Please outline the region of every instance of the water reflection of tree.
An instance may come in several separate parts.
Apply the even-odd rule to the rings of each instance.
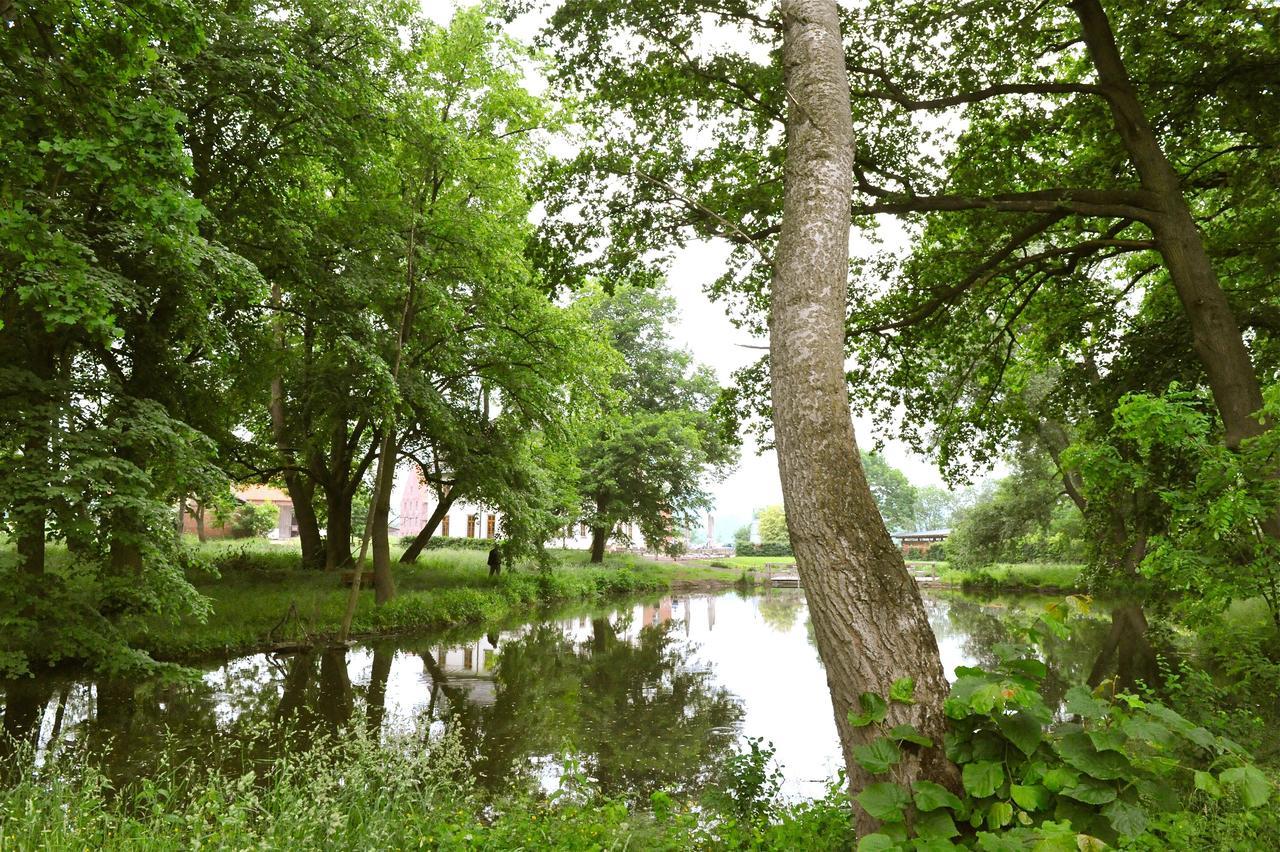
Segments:
[[[802,608],[804,601],[801,593],[790,593],[785,590],[769,590],[764,596],[759,599],[759,611],[762,618],[767,625],[778,632],[786,633],[792,629]]]
[[[689,648],[678,641],[670,623],[642,629],[635,641],[622,640],[607,618],[594,618],[591,639],[577,645],[553,625],[541,625],[524,636],[505,642],[495,671],[496,699],[488,706],[467,702],[461,694],[451,696],[453,723],[461,733],[482,782],[489,786],[536,782],[537,765],[529,759],[572,753],[607,794],[645,794],[656,789],[680,790],[696,788],[708,778],[712,766],[731,749],[742,711],[728,691],[712,684],[711,674],[688,667]]]
[[[940,640],[958,640],[963,651],[981,667],[992,668],[1000,661],[994,649],[998,644],[1025,643],[1025,630],[1032,625],[1043,609],[1039,602],[996,601],[984,602],[961,596],[934,597],[929,603],[931,621]],[[1070,634],[1066,639],[1051,638],[1044,645],[1044,658],[1049,671],[1043,687],[1046,700],[1052,705],[1060,702],[1069,686],[1085,683],[1103,646],[1108,624],[1098,617],[1077,617],[1069,620]]]

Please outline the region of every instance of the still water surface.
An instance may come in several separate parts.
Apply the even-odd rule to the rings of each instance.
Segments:
[[[195,683],[38,679],[3,685],[4,730],[35,748],[37,761],[73,746],[86,747],[116,784],[146,776],[157,760],[193,759],[237,773],[280,752],[285,727],[294,731],[289,748],[305,748],[310,739],[356,723],[375,736],[452,731],[460,736],[482,783],[493,787],[516,780],[555,788],[564,756],[573,755],[608,794],[694,789],[706,782],[714,765],[748,736],[772,741],[785,774],[785,793],[817,796],[839,767],[839,749],[824,673],[816,651],[802,590],[777,589],[755,594],[697,594],[553,613],[495,632],[404,637],[345,650],[321,648],[291,655],[258,654],[207,665]],[[1045,600],[1030,598],[983,601],[953,593],[926,592],[925,602],[949,678],[957,666],[993,664],[995,644],[1009,641],[1013,627],[1042,609]],[[1112,626],[1104,611],[1078,623],[1070,638],[1048,649],[1050,695],[1088,676]]]

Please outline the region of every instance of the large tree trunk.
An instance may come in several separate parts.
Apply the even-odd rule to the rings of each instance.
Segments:
[[[297,469],[297,451],[290,443],[283,375],[277,371],[271,378],[271,397],[269,406],[273,436],[285,468],[283,476],[293,507],[294,516],[297,521],[304,568],[318,568],[326,565],[326,556],[313,503],[315,484]],[[286,345],[283,320],[281,289],[278,282],[272,281],[272,302],[277,314],[274,324],[275,342],[279,358],[283,359]]]
[[[396,591],[391,566],[389,535],[389,515],[396,456],[398,451],[394,430],[389,428],[381,446],[378,473],[369,511],[374,512],[372,530],[372,556],[376,604],[384,604],[396,595]]]
[[[770,331],[773,420],[788,527],[827,678],[852,794],[872,780],[853,758],[853,748],[880,735],[873,727],[855,728],[847,720],[864,690],[886,696],[896,679],[914,678],[916,704],[892,704],[888,723],[908,723],[940,745],[946,727],[941,704],[949,692],[935,641],[916,585],[883,524],[866,481],[856,446],[843,369],[853,162],[853,139],[849,89],[835,0],[783,0],[783,67],[788,102],[783,216],[772,280]],[[896,777],[903,783],[926,777],[955,788],[959,777],[940,747],[907,750]],[[859,830],[871,830],[876,822],[860,811]]]
[[[1116,44],[1109,20],[1099,0],[1073,0],[1072,5],[1077,15],[1105,97],[1111,109],[1114,125],[1144,188],[1156,199],[1155,210],[1148,222],[1192,330],[1194,348],[1205,369],[1208,381],[1224,424],[1226,444],[1235,450],[1244,439],[1268,429],[1253,416],[1262,406],[1261,388],[1246,344],[1205,249],[1204,242],[1183,193],[1180,176],[1164,154],[1158,138],[1143,109]]]
[[[202,543],[207,542],[207,535],[205,525],[205,507],[201,504],[197,504],[195,515],[197,535],[198,541]]]
[[[592,539],[590,551],[590,562],[594,564],[599,564],[603,563],[606,543],[608,536],[608,530],[603,527],[591,527]]]
[[[460,493],[458,489],[455,487],[450,489],[437,504],[423,529],[419,532],[412,543],[404,552],[399,561],[406,564],[414,563],[434,534]]]
[[[327,536],[325,542],[326,557],[325,564],[326,570],[337,570],[349,566],[352,560],[351,532],[353,495],[344,488],[326,489],[327,521]]]

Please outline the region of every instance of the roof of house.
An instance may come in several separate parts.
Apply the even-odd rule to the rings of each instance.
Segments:
[[[270,486],[258,484],[241,485],[236,488],[234,494],[237,499],[248,502],[257,501],[292,505],[292,501],[289,495],[280,489]]]

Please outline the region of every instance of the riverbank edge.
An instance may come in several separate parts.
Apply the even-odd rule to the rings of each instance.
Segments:
[[[621,601],[639,596],[672,593],[719,593],[733,589],[741,577],[726,571],[723,577],[707,576],[705,571],[690,572],[677,564],[643,563],[641,572],[633,566],[562,566],[545,573],[525,570],[507,573],[494,580],[477,576],[476,583],[403,591],[384,606],[371,607],[368,594],[364,593],[347,644],[371,642],[422,633],[458,630],[482,630],[549,609],[571,605]],[[338,618],[327,618],[306,624],[300,635],[265,637],[249,623],[239,626],[245,638],[226,640],[208,632],[200,621],[189,621],[160,630],[153,627],[134,636],[132,645],[158,662],[181,665],[260,653],[285,653],[303,648],[337,644]],[[253,590],[263,599],[275,598],[278,612],[289,613],[288,591],[263,585]],[[346,603],[347,587],[335,586],[332,599]],[[219,586],[206,587],[216,601]]]

